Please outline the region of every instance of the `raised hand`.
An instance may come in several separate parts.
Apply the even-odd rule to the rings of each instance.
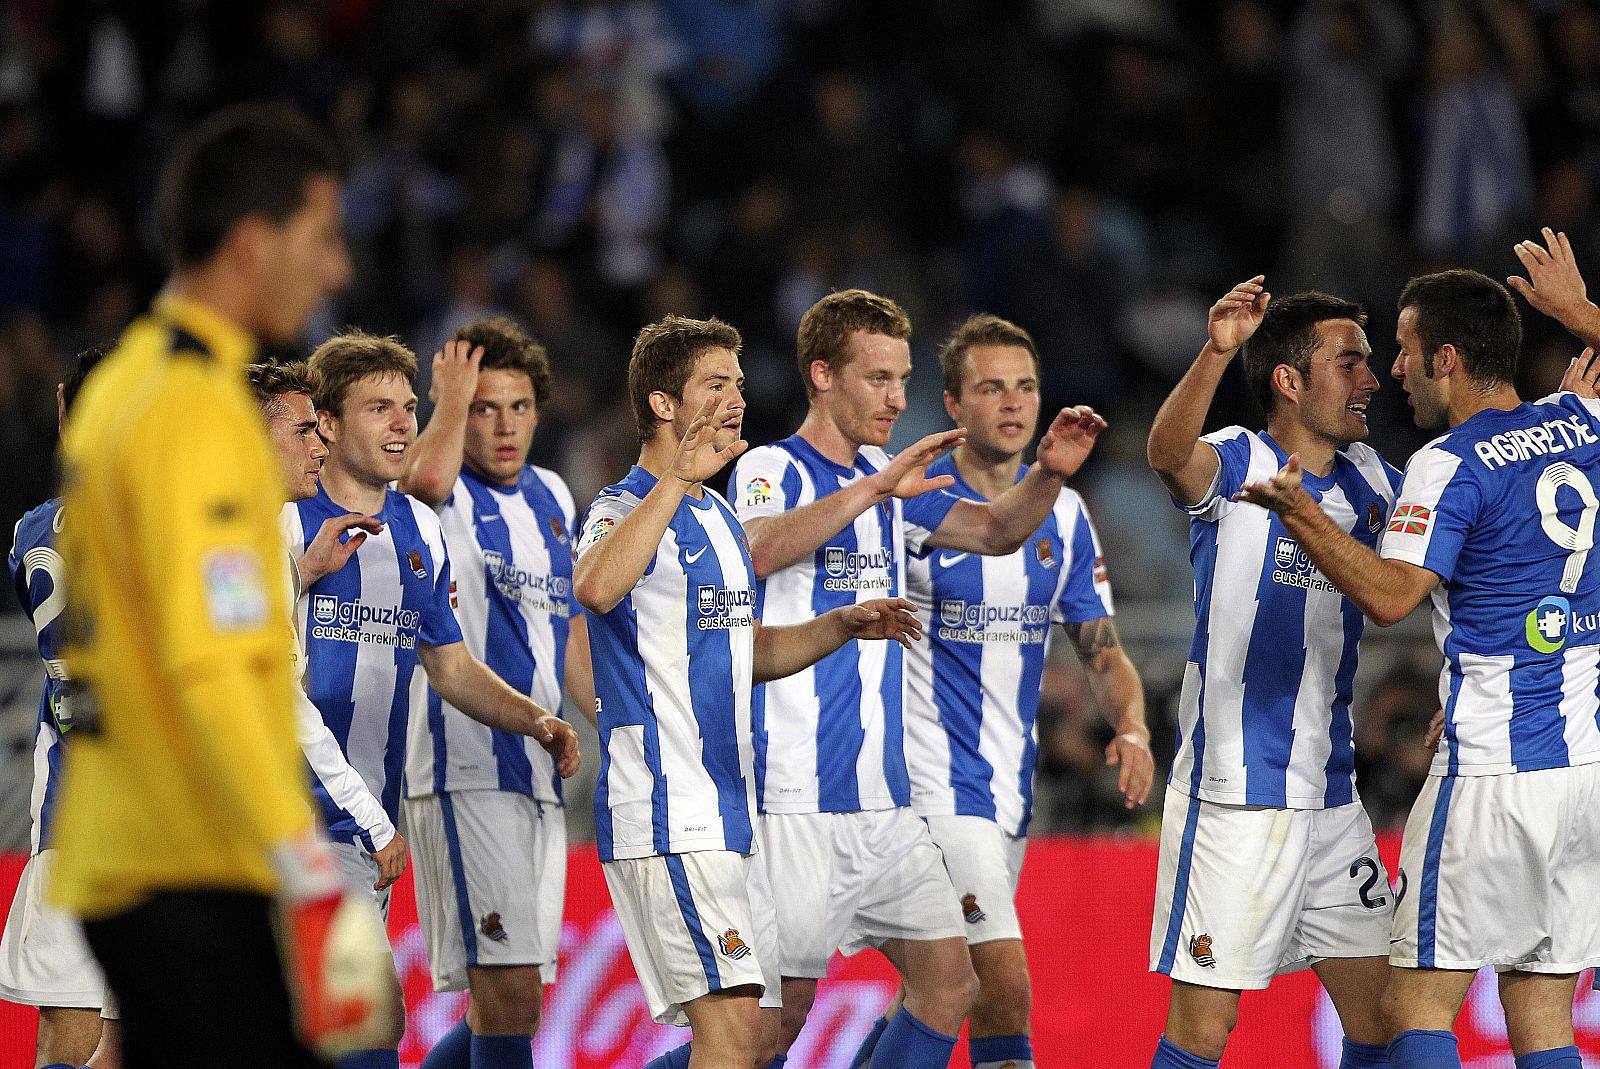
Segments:
[[[347,514],[325,520],[298,562],[302,589],[308,588],[319,579],[342,569],[370,535],[381,533],[383,526],[376,518],[359,514]],[[342,538],[348,532],[349,538]]]
[[[474,347],[464,340],[452,339],[433,357],[432,376],[429,391],[429,400],[437,405],[442,398],[451,398],[468,402],[475,395],[480,363],[485,351],[482,346]]]
[[[1571,392],[1588,399],[1600,399],[1600,359],[1596,359],[1596,351],[1591,347],[1586,347],[1570,364],[1558,388],[1558,392]]]
[[[892,497],[905,499],[953,485],[955,481],[952,476],[927,477],[925,469],[948,448],[961,444],[964,440],[965,428],[957,428],[928,435],[893,457],[888,465],[872,478],[872,484],[879,492]]]
[[[1260,326],[1271,297],[1264,287],[1265,275],[1259,275],[1237,285],[1211,307],[1208,318],[1208,335],[1212,347],[1221,353],[1230,353],[1242,346]]]
[[[715,439],[721,429],[736,425],[742,414],[742,410],[726,411],[727,395],[714,395],[708,399],[689,426],[675,453],[668,470],[674,476],[687,483],[699,483],[715,474],[745,451],[749,444],[739,438],[720,450],[716,448]]]
[[[572,725],[551,713],[540,718],[532,736],[554,760],[557,772],[564,779],[569,778],[578,770],[581,760],[578,735]]]
[[[1291,454],[1282,468],[1265,482],[1245,483],[1239,492],[1233,495],[1233,500],[1249,502],[1272,511],[1286,512],[1298,504],[1300,496],[1305,493],[1302,486],[1302,468],[1297,454]]]
[[[1037,461],[1041,467],[1062,479],[1074,476],[1092,451],[1101,432],[1106,429],[1108,423],[1089,406],[1074,406],[1062,410],[1054,419],[1040,441],[1037,451]]]
[[[867,640],[895,640],[908,648],[922,636],[921,624],[916,615],[916,606],[908,600],[898,598],[872,600],[840,609],[842,619],[852,638]]]

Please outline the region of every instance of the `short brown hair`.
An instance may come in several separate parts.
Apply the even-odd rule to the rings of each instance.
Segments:
[[[456,330],[453,338],[484,349],[479,370],[503,369],[527,374],[532,387],[536,406],[542,407],[551,395],[552,380],[547,350],[508,317],[499,316],[470,322]]]
[[[1462,360],[1469,382],[1483,390],[1514,380],[1522,338],[1520,312],[1504,285],[1471,269],[1453,269],[1408,280],[1397,303],[1400,311],[1415,309],[1414,322],[1426,374],[1433,375],[1434,356],[1445,343],[1454,345]]]
[[[257,403],[264,412],[270,412],[276,401],[284,395],[298,393],[314,398],[316,393],[315,380],[308,364],[304,360],[286,363],[258,363],[249,365],[246,369],[247,380]]]
[[[1320,322],[1347,319],[1364,328],[1368,319],[1361,304],[1314,290],[1274,300],[1264,314],[1260,325],[1243,347],[1242,362],[1246,382],[1264,414],[1272,416],[1274,401],[1273,373],[1278,365],[1287,365],[1304,377],[1309,377],[1311,357],[1319,342],[1317,327]]]
[[[946,389],[953,397],[960,398],[963,364],[969,349],[975,346],[998,346],[1019,347],[1028,351],[1032,359],[1036,376],[1039,368],[1038,352],[1029,332],[1011,322],[993,314],[979,313],[971,316],[959,325],[941,347],[939,359],[944,376]]]
[[[343,403],[349,390],[355,383],[368,376],[395,374],[414,384],[417,368],[416,356],[397,337],[373,335],[359,330],[351,330],[328,339],[314,351],[309,360],[309,366],[314,376],[315,390],[313,397],[316,408],[340,417]]]
[[[821,361],[836,371],[849,358],[848,340],[856,331],[863,331],[901,340],[909,340],[912,330],[911,322],[903,309],[893,300],[858,288],[830,293],[808,309],[800,322],[797,339],[798,365],[808,398],[813,394],[810,369],[814,362]]]
[[[709,349],[726,348],[738,354],[743,339],[733,326],[716,318],[699,320],[673,314],[641,329],[635,340],[628,368],[628,389],[641,442],[650,442],[661,421],[650,407],[649,396],[659,391],[680,400],[699,354]]]

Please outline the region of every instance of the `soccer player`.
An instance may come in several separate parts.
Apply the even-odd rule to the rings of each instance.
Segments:
[[[873,1065],[944,1066],[977,988],[958,900],[927,828],[912,812],[904,749],[902,661],[897,645],[850,645],[806,670],[766,687],[757,704],[757,771],[768,872],[777,897],[784,992],[783,1051],[797,1038],[833,951],[881,948],[904,978],[905,1002],[877,1041]],[[738,513],[749,535],[767,623],[790,624],[874,597],[899,595],[907,547],[1000,555],[1013,553],[1046,521],[1069,477],[1087,456],[1105,422],[1087,408],[1064,409],[1039,443],[1039,462],[1015,485],[987,504],[939,493],[954,477],[928,478],[926,468],[946,446],[960,443],[961,429],[930,435],[892,459],[883,451],[905,402],[911,324],[895,302],[857,289],[823,297],[802,319],[798,339],[799,365],[810,408],[798,434],[742,456],[733,476]]]
[[[380,525],[341,568],[305,586],[295,611],[306,658],[306,690],[345,753],[393,822],[397,818],[410,710],[429,685],[452,706],[489,727],[535,738],[553,756],[558,774],[569,777],[578,767],[578,743],[571,726],[511,687],[468,651],[454,613],[451,569],[438,518],[429,507],[390,488],[405,472],[416,435],[415,356],[396,340],[354,332],[330,338],[312,354],[319,432],[328,449],[316,496],[283,507],[284,533],[295,557],[326,520],[353,513],[375,518]],[[380,909],[386,914],[389,896],[369,832],[318,783],[312,788],[333,841],[335,854],[348,877],[373,888]],[[382,1046],[344,1057],[345,1069],[395,1069],[403,1027],[398,1027]],[[390,996],[402,997],[396,977]]]
[[[1149,440],[1150,465],[1191,519],[1196,628],[1179,707],[1179,746],[1167,788],[1151,945],[1151,969],[1172,977],[1168,1018],[1152,1064],[1154,1069],[1215,1067],[1237,1018],[1240,991],[1267,987],[1275,974],[1311,967],[1326,988],[1345,1030],[1341,1069],[1383,1066],[1388,1035],[1377,1004],[1388,978],[1387,944],[1392,898],[1369,820],[1355,792],[1350,705],[1362,616],[1310,563],[1290,532],[1269,513],[1234,499],[1244,483],[1272,474],[1291,451],[1299,453],[1311,474],[1307,484],[1336,523],[1371,548],[1391,513],[1400,475],[1365,444],[1367,405],[1377,388],[1360,306],[1332,296],[1307,292],[1271,303],[1262,275],[1236,286],[1209,310],[1207,343],[1154,420]],[[1242,348],[1245,379],[1268,419],[1265,432],[1230,427],[1202,436],[1203,423],[1222,375]]]
[[[101,1011],[106,983],[75,918],[45,902],[45,891],[58,854],[51,844],[52,821],[59,784],[63,739],[72,727],[71,703],[61,651],[66,588],[60,554],[54,549],[63,518],[58,497],[29,512],[17,523],[8,562],[18,599],[36,628],[39,653],[46,671],[35,735],[33,781],[30,806],[31,854],[20,878],[0,944],[0,999],[40,1008],[35,1060],[45,1067],[82,1065],[95,1052],[102,1032]],[[104,349],[92,348],[81,353],[67,379],[58,386],[59,425],[63,434],[72,406],[88,374],[105,356]],[[104,1056],[93,1064],[98,1067],[109,1064]]]
[[[968,1016],[973,1069],[1033,1069],[1029,1031],[1031,988],[1014,901],[1032,811],[1039,689],[1053,621],[1064,625],[1087,672],[1089,684],[1116,735],[1106,750],[1107,765],[1120,766],[1119,786],[1130,808],[1146,801],[1154,774],[1141,684],[1112,621],[1111,592],[1095,532],[1080,495],[1062,487],[1055,508],[1019,551],[1004,557],[926,551],[907,560],[906,592],[929,622],[927,639],[906,653],[906,753],[913,810],[926,821],[959,897],[980,992]],[[929,466],[928,475],[954,478],[949,494],[981,503],[999,496],[1025,476],[1022,454],[1037,429],[1040,404],[1037,351],[1027,331],[993,315],[974,315],[959,326],[940,351],[946,410],[967,440]]]
[[[1278,472],[1245,484],[1245,499],[1272,509],[1327,579],[1381,626],[1397,622],[1431,594],[1443,664],[1444,742],[1405,828],[1390,956],[1395,969],[1383,1006],[1396,1034],[1389,1055],[1395,1069],[1443,1069],[1462,1065],[1450,1030],[1477,969],[1495,965],[1517,1069],[1579,1069],[1570,1013],[1579,971],[1600,963],[1600,918],[1592,894],[1600,882],[1600,679],[1600,573],[1590,563],[1600,467],[1600,403],[1565,392],[1524,403],[1513,385],[1521,336],[1519,312],[1505,287],[1473,271],[1455,270],[1413,278],[1401,292],[1395,369],[1419,426],[1446,431],[1413,457],[1378,552],[1346,536],[1305,490],[1301,459],[1291,455]],[[1553,238],[1550,249],[1519,247],[1539,288],[1544,262],[1571,253]]]
[[[900,599],[877,599],[824,612],[791,627],[765,627],[758,620],[756,578],[744,532],[727,501],[703,484],[746,448],[738,436],[744,408],[738,332],[724,322],[671,316],[640,331],[629,364],[628,388],[642,443],[638,462],[621,482],[602,490],[585,518],[574,579],[577,599],[590,613],[602,756],[595,800],[598,845],[605,878],[653,1016],[658,1022],[690,1025],[693,1042],[656,1059],[647,1069],[748,1069],[774,1063],[780,993],[772,897],[755,852],[752,684],[802,671],[853,638],[911,641],[921,634],[911,604]]]
[[[59,856],[50,894],[84,919],[86,937],[120,1003],[123,1063],[130,1068],[199,1069],[217,1064],[280,1069],[321,1065],[305,1044],[328,1050],[386,1025],[373,966],[381,967],[382,932],[369,905],[345,889],[326,842],[318,838],[294,735],[287,607],[276,576],[283,551],[273,522],[282,501],[280,476],[242,378],[259,340],[292,343],[317,305],[347,281],[351,267],[338,228],[339,185],[330,147],[301,117],[286,108],[255,106],[222,112],[187,133],[164,169],[157,208],[174,271],[164,292],[87,380],[64,436],[63,559],[68,586],[66,662],[73,684],[70,774],[62,782],[54,823]],[[280,914],[276,938],[268,911],[275,897]],[[341,990],[325,985],[337,967]]]
[[[379,874],[374,890],[386,889],[404,872],[407,862],[406,843],[358,773],[350,765],[338,743],[303,689],[304,664],[297,635],[291,643],[291,654],[295,659],[297,687],[295,698],[297,738],[316,782],[337,807],[351,814],[375,848],[372,855]],[[266,423],[269,440],[280,466],[288,502],[303,500],[316,494],[317,482],[327,450],[318,433],[312,398],[314,387],[309,368],[303,361],[285,364],[251,364],[245,374]],[[286,554],[289,604],[296,602],[301,588],[342,567],[370,534],[379,532],[380,526],[371,518],[353,513],[327,519],[297,562],[292,553]]]
[[[530,1041],[540,1019],[543,985],[555,981],[566,868],[565,815],[559,778],[547,753],[525,739],[479,725],[432,693],[412,708],[404,808],[418,854],[417,889],[436,990],[469,990],[468,1014],[429,1052],[425,1069],[511,1069],[532,1066]],[[594,714],[585,622],[571,595],[575,509],[571,493],[556,472],[527,464],[527,454],[551,381],[546,350],[509,320],[497,317],[464,325],[433,360],[433,416],[413,447],[400,489],[437,510],[458,589],[457,612],[468,649],[511,685],[548,709],[560,710],[564,685],[578,708]]]

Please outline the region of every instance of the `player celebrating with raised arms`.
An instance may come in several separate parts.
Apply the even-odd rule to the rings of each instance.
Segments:
[[[410,709],[429,685],[456,708],[489,727],[534,737],[550,753],[561,776],[571,776],[579,761],[577,738],[569,724],[505,683],[467,649],[451,604],[451,569],[439,522],[430,508],[389,488],[404,473],[415,434],[414,355],[396,340],[349,332],[324,342],[312,355],[319,431],[329,450],[315,496],[286,506],[282,518],[287,540],[297,557],[326,520],[355,513],[381,521],[344,565],[305,587],[296,610],[306,657],[306,692],[392,822],[397,817]],[[339,860],[352,880],[373,888],[383,883],[371,835],[318,784],[312,785]],[[396,1030],[385,1046],[344,1058],[346,1069],[394,1069],[401,1032]],[[386,912],[389,890],[374,892]],[[401,997],[397,980],[391,996]]]
[[[758,620],[756,578],[744,532],[727,501],[703,484],[746,448],[738,436],[744,408],[738,332],[724,322],[671,316],[640,331],[629,363],[628,388],[641,440],[639,461],[622,481],[602,491],[585,517],[575,572],[576,597],[589,612],[602,758],[595,798],[598,846],[605,877],[652,1014],[658,1022],[690,1025],[693,1041],[651,1062],[652,1069],[749,1069],[775,1063],[780,991],[772,896],[757,858],[751,696],[753,683],[798,673],[855,638],[909,642],[921,635],[912,605],[899,599],[879,599],[826,612],[791,627],[765,627]]]
[[[467,1016],[430,1050],[424,1069],[515,1069],[532,1065],[529,1038],[538,1027],[545,984],[555,981],[566,873],[566,833],[560,781],[549,754],[529,740],[476,723],[431,691],[411,712],[405,810],[418,858],[416,887],[436,990],[470,990]],[[468,649],[504,680],[551,711],[560,709],[564,685],[577,707],[594,715],[585,623],[571,595],[575,511],[571,493],[558,473],[526,463],[541,404],[550,395],[551,379],[545,349],[508,319],[496,318],[465,324],[433,360],[434,413],[415,444],[400,488],[438,511],[457,586],[457,613]]]
[[[1390,957],[1395,969],[1383,1006],[1395,1035],[1389,1057],[1395,1069],[1450,1069],[1461,1065],[1451,1028],[1477,969],[1495,965],[1517,1069],[1580,1069],[1570,1013],[1579,971],[1600,964],[1600,917],[1592,898],[1600,879],[1600,575],[1590,558],[1600,476],[1600,402],[1568,392],[1524,403],[1513,385],[1521,339],[1520,317],[1506,288],[1474,271],[1453,270],[1412,279],[1401,292],[1395,369],[1420,426],[1446,430],[1413,457],[1379,550],[1348,537],[1307,492],[1301,458],[1291,455],[1276,474],[1254,477],[1242,489],[1244,499],[1271,509],[1324,575],[1378,624],[1392,625],[1431,595],[1443,664],[1444,742],[1405,828]],[[1575,265],[1548,263],[1563,250],[1552,235],[1551,249],[1522,249],[1536,289],[1576,275]]]
[[[1377,1003],[1388,979],[1387,945],[1392,898],[1369,820],[1356,794],[1350,706],[1362,616],[1307,559],[1293,537],[1270,513],[1234,500],[1243,484],[1272,474],[1291,451],[1305,458],[1309,488],[1334,522],[1368,547],[1375,546],[1392,509],[1400,475],[1365,444],[1367,404],[1377,388],[1360,306],[1326,294],[1306,293],[1272,302],[1261,275],[1230,290],[1210,311],[1207,343],[1153,421],[1148,460],[1177,503],[1191,515],[1196,627],[1179,706],[1179,745],[1165,798],[1150,967],[1173,978],[1165,1031],[1152,1062],[1153,1069],[1216,1067],[1237,1017],[1241,990],[1265,988],[1277,973],[1312,967],[1331,997],[1345,1031],[1341,1069],[1382,1068],[1389,1035]],[[1225,370],[1242,348],[1245,378],[1268,420],[1265,432],[1232,426],[1202,437],[1203,422]]]
[[[872,1041],[874,1066],[944,1067],[976,991],[959,901],[926,826],[912,811],[903,740],[903,672],[899,648],[850,645],[805,671],[763,689],[757,711],[757,761],[768,869],[778,899],[784,994],[783,1050],[798,1037],[832,953],[879,947],[902,974],[904,1006]],[[1003,555],[1015,552],[1047,520],[1064,484],[1090,453],[1105,422],[1088,407],[1063,410],[1040,441],[1037,462],[1018,483],[986,503],[935,492],[953,484],[953,476],[929,477],[925,469],[947,447],[961,442],[961,428],[928,436],[892,459],[883,449],[906,402],[911,324],[896,302],[861,290],[846,290],[824,297],[801,318],[797,347],[810,410],[796,435],[743,456],[733,477],[740,518],[748,528],[767,621],[778,625],[807,620],[818,612],[900,592],[907,548]]]

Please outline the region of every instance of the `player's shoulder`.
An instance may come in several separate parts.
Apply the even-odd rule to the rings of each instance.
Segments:
[[[864,465],[874,472],[880,471],[888,465],[892,459],[892,454],[879,446],[871,445],[862,445],[857,452],[857,467]]]
[[[552,495],[566,516],[572,516],[575,512],[575,500],[568,485],[560,474],[552,469],[537,465],[530,464],[525,466],[522,477],[543,486]]]
[[[417,498],[404,494],[392,485],[386,490],[385,503],[383,512],[391,516],[409,517],[422,537],[429,539],[442,539],[442,525],[439,517],[433,508]]]
[[[1263,432],[1239,425],[1230,425],[1202,435],[1200,440],[1217,447],[1226,446],[1250,449],[1266,445]]]
[[[735,472],[755,470],[767,471],[802,464],[802,454],[799,447],[800,440],[797,434],[768,444],[751,448],[741,455],[735,463]]]
[[[1377,492],[1392,494],[1400,485],[1402,473],[1382,457],[1375,449],[1363,442],[1351,442],[1338,451]]]
[[[64,519],[60,498],[53,498],[30,510],[20,518],[14,528],[13,555],[19,559],[29,550],[35,547],[52,543],[61,530]]]

